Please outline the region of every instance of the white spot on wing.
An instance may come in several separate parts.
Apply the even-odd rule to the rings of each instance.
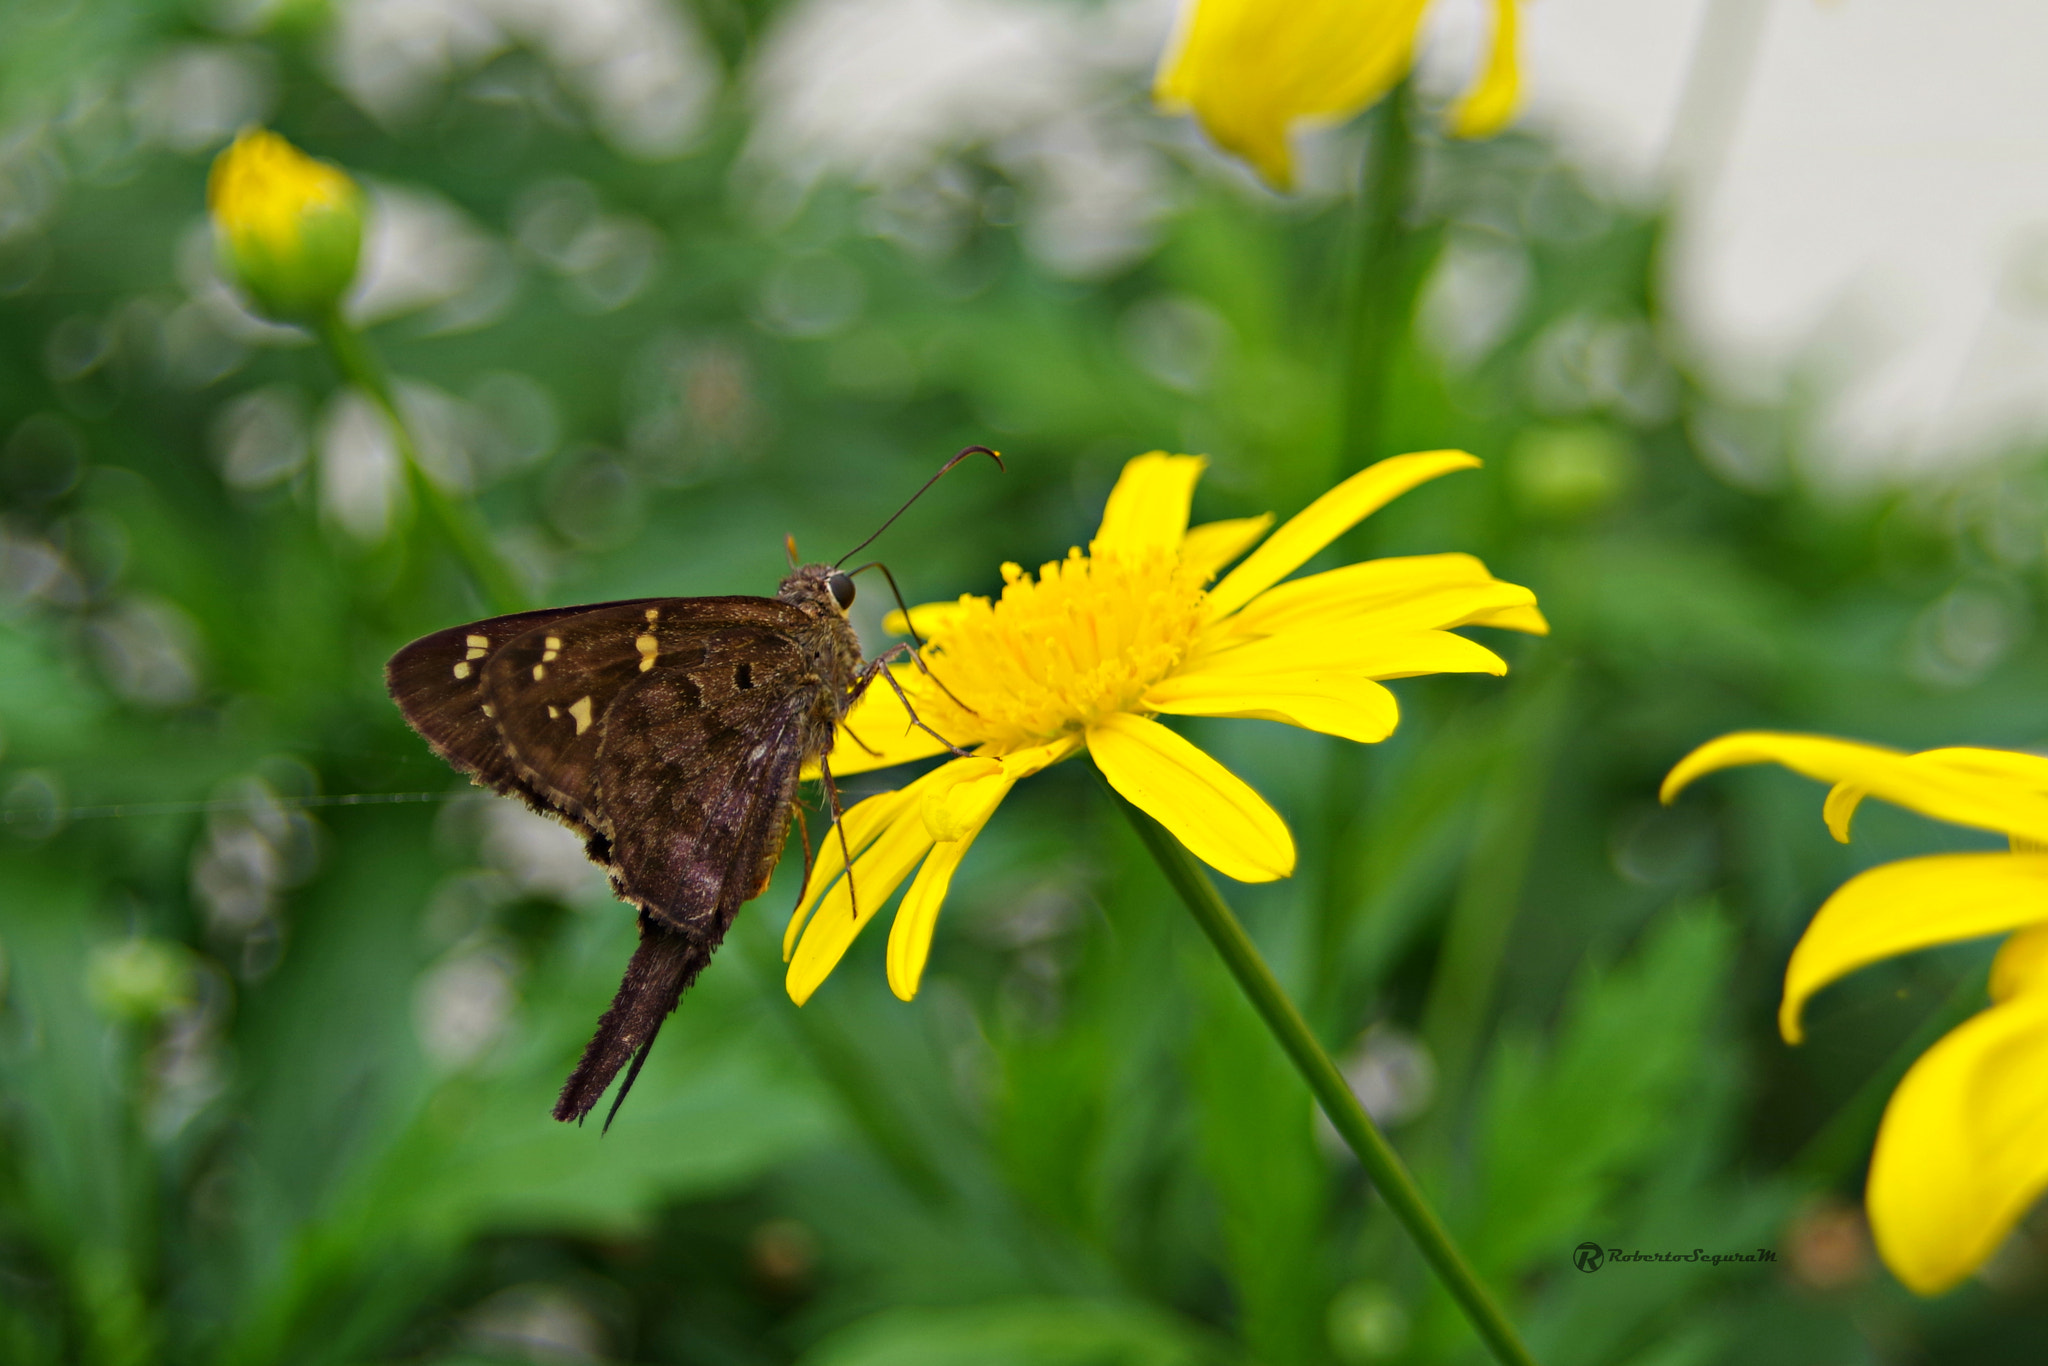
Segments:
[[[578,736],[585,732],[592,723],[592,698],[587,694],[569,707],[569,713],[576,720]]]
[[[560,717],[561,713],[560,709],[554,705],[550,704],[547,709],[551,719],[556,719]]]
[[[542,664],[537,664],[533,667],[532,674],[532,678],[536,681],[542,680],[545,676],[545,666]]]
[[[642,672],[651,670],[658,655],[658,640],[652,633],[637,636],[635,643],[636,648],[642,656],[639,667]]]
[[[659,609],[651,608],[645,610],[645,619],[651,623],[657,621],[660,615]]]
[[[488,637],[481,635],[471,634],[466,637],[466,645],[473,649],[487,649],[489,645]]]
[[[471,666],[466,660],[453,664],[453,676],[457,679],[465,679],[471,674]]]

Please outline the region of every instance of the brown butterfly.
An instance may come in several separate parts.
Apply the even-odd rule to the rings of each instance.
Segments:
[[[721,943],[741,905],[763,890],[784,846],[804,764],[818,760],[837,820],[829,763],[836,727],[854,701],[878,678],[896,686],[885,665],[908,648],[900,646],[866,662],[845,613],[855,598],[852,575],[826,563],[797,566],[773,597],[652,598],[525,612],[441,630],[404,646],[387,664],[387,687],[409,724],[455,769],[575,829],[621,899],[639,908],[640,940],[616,995],[553,1109],[556,1119],[582,1121],[629,1059],[633,1063],[606,1120],[617,1113],[666,1017]],[[870,543],[935,481],[971,454],[998,454],[978,445],[959,452],[849,557]]]

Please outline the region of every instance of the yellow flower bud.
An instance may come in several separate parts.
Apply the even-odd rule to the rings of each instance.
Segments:
[[[280,135],[260,128],[242,132],[215,160],[209,179],[208,196],[224,272],[265,316],[284,321],[309,322],[333,310],[355,277],[362,231],[362,193],[354,181],[331,164],[308,157]]]

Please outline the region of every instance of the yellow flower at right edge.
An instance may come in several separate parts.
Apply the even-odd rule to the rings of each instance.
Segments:
[[[1854,810],[1869,795],[1935,818],[2006,835],[2012,851],[1938,854],[1884,864],[1850,879],[1824,903],[1795,948],[1788,967],[1778,1023],[1789,1044],[1801,1041],[1801,1008],[1815,992],[1861,966],[1929,946],[2012,932],[1993,961],[1988,1008],[1947,1034],[1919,1058],[1892,1094],[1875,1141],[1865,1200],[1877,1248],[1902,1283],[1923,1296],[1946,1291],[1982,1264],[2048,1186],[2048,852],[2048,757],[1994,749],[1947,748],[1909,754],[1844,739],[1747,731],[1709,741],[1682,760],[1663,783],[1664,801],[1705,772],[1772,761],[1831,785],[1822,813],[1835,838],[1847,842]]]
[[[1166,112],[1191,112],[1218,146],[1251,164],[1269,184],[1284,191],[1294,184],[1289,134],[1298,122],[1340,123],[1384,97],[1413,66],[1418,30],[1429,0],[1296,0],[1285,5],[1253,0],[1186,0],[1155,81],[1155,99]],[[1489,53],[1474,83],[1449,114],[1451,132],[1467,139],[1490,136],[1508,124],[1521,91],[1517,46],[1517,0],[1494,0],[1494,25]]]
[[[1497,580],[1472,555],[1440,554],[1375,559],[1300,578],[1288,577],[1362,519],[1417,484],[1481,463],[1462,451],[1436,451],[1392,457],[1349,477],[1270,534],[1270,515],[1188,527],[1193,489],[1206,460],[1157,452],[1127,462],[1091,543],[1030,573],[1005,563],[999,599],[972,596],[911,609],[928,673],[902,665],[893,672],[922,722],[972,753],[846,810],[840,828],[854,861],[850,890],[840,832],[827,836],[785,936],[788,994],[801,1005],[831,973],[860,931],[908,878],[885,956],[890,988],[905,1001],[916,995],[946,890],[975,838],[1016,782],[1085,750],[1110,785],[1213,868],[1240,881],[1269,881],[1292,874],[1296,848],[1283,820],[1252,787],[1156,718],[1162,714],[1269,719],[1367,744],[1387,738],[1399,720],[1395,697],[1379,680],[1442,672],[1505,673],[1500,657],[1450,629],[1476,624],[1540,634],[1548,630],[1529,589]],[[847,715],[830,754],[837,776],[943,754],[942,742],[915,728],[892,688],[876,683]]]

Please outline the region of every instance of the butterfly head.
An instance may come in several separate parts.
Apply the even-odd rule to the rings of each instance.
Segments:
[[[843,617],[854,601],[855,587],[851,577],[834,566],[826,564],[808,564],[799,567],[781,583],[777,595],[779,599],[799,605],[814,605]]]

